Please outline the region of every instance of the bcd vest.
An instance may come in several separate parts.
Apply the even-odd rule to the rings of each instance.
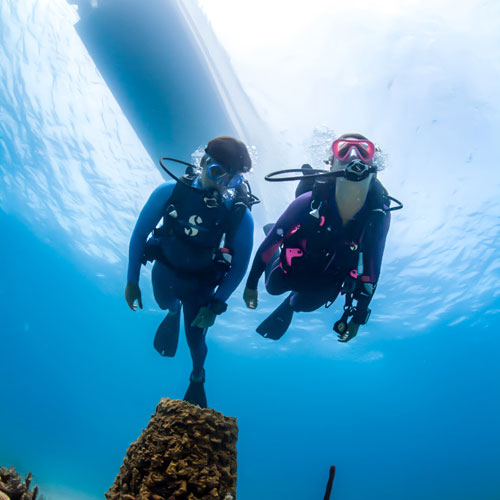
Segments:
[[[176,185],[165,206],[162,226],[156,229],[153,234],[159,241],[161,249],[161,255],[159,259],[169,267],[177,271],[195,275],[202,273],[210,272],[214,267],[214,263],[220,256],[220,248],[224,236],[225,243],[231,240],[231,236],[239,225],[244,214],[246,205],[237,199],[233,200],[232,206],[228,208],[218,192],[208,193],[192,186],[197,177],[185,175]],[[228,266],[230,258],[226,257]],[[231,254],[231,248],[226,254]]]
[[[320,281],[330,282],[335,281],[341,282],[350,274],[354,277],[364,272],[365,266],[363,248],[365,243],[377,235],[386,213],[383,209],[388,207],[387,192],[377,178],[372,181],[365,204],[356,217],[343,226],[341,221],[332,216],[331,204],[335,202],[335,180],[318,180],[312,186],[311,209],[306,221],[292,230],[283,241],[280,256],[280,264],[284,272],[301,280],[314,276],[315,282]]]

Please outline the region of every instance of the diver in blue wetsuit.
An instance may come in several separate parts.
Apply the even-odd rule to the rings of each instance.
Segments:
[[[249,210],[248,194],[242,175],[251,169],[251,159],[245,144],[231,137],[218,137],[209,142],[200,163],[201,173],[191,170],[177,182],[172,181],[161,185],[154,191],[141,212],[131,238],[129,252],[128,281],[124,293],[130,309],[143,308],[139,280],[140,265],[153,260],[152,282],[155,299],[161,309],[169,311],[156,332],[154,346],[161,355],[173,357],[177,350],[181,307],[184,314],[184,326],[193,364],[189,387],[184,399],[202,407],[207,406],[204,388],[205,376],[204,363],[207,353],[205,338],[207,329],[214,324],[216,316],[226,311],[226,302],[245,275],[252,249],[253,237],[253,220]],[[156,228],[162,218],[164,224]]]

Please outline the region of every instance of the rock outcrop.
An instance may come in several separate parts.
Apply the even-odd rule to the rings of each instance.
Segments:
[[[23,482],[21,476],[17,473],[13,467],[9,468],[0,467],[0,500],[37,500],[38,488],[36,485],[32,492],[30,490],[30,486],[32,479],[32,474],[29,472]]]
[[[236,419],[209,409],[202,409],[187,402],[167,399],[161,400],[147,427],[136,442],[132,443],[128,450],[120,471],[113,485],[105,496],[109,500],[229,500],[235,498],[236,478],[236,444],[238,433]]]

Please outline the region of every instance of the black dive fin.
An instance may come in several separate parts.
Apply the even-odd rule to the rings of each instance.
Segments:
[[[160,355],[167,357],[174,357],[176,353],[179,338],[180,320],[180,306],[179,309],[176,313],[169,312],[160,325],[157,330],[154,341],[154,347]]]
[[[272,223],[269,223],[264,226],[263,225],[263,230],[266,236],[267,236],[274,226],[276,224]]]
[[[282,304],[257,327],[256,331],[264,337],[275,340],[279,340],[287,330],[292,320],[293,314],[293,310],[290,304],[288,297]]]
[[[190,382],[189,386],[186,393],[184,397],[184,401],[186,401],[194,405],[197,405],[202,408],[207,408],[207,401],[203,382]]]

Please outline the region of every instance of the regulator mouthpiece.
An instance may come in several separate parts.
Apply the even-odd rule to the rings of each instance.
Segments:
[[[358,159],[355,159],[348,163],[344,171],[344,176],[347,180],[355,182],[359,182],[365,180],[371,173],[377,170]]]

